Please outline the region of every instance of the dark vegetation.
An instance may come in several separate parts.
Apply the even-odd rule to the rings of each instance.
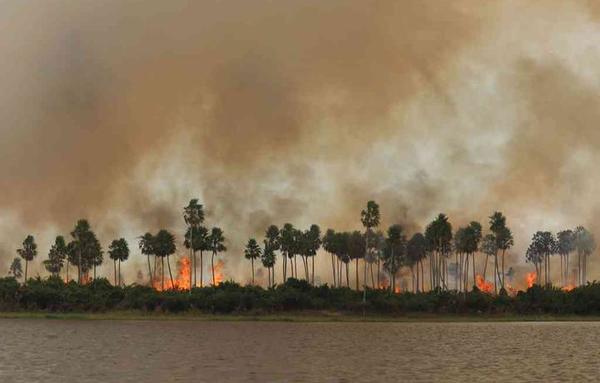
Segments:
[[[600,284],[596,282],[567,291],[551,287],[534,286],[513,296],[507,295],[502,289],[498,295],[481,292],[476,287],[468,292],[446,291],[442,289],[420,293],[392,293],[388,290],[367,289],[367,301],[363,303],[363,292],[358,292],[346,287],[334,288],[324,285],[315,287],[305,280],[290,279],[284,284],[265,289],[258,286],[241,286],[233,282],[226,282],[216,286],[195,288],[191,291],[175,290],[159,291],[142,285],[116,286],[101,277],[85,285],[74,282],[65,283],[55,276],[48,279],[30,279],[26,285],[20,284],[14,277],[0,278],[0,311],[87,312],[100,312],[126,310],[139,310],[143,312],[160,312],[175,313],[189,311],[213,314],[276,314],[310,310],[333,311],[350,314],[372,314],[396,316],[413,313],[460,314],[555,314],[600,315]]]

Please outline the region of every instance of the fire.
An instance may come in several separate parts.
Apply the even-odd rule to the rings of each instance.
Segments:
[[[81,276],[81,284],[83,284],[85,285],[90,283],[92,278],[90,277],[89,273],[83,273]]]
[[[222,283],[224,279],[224,276],[222,271],[224,266],[224,262],[222,260],[218,260],[214,267],[215,279],[215,285],[218,285]]]
[[[531,272],[526,274],[526,281],[528,288],[530,288],[536,283],[537,279],[537,273],[535,272]]]
[[[172,284],[167,272],[165,274],[165,290],[175,289],[178,290],[189,290],[191,285],[190,280],[190,270],[191,266],[190,259],[184,256],[177,261],[177,274]],[[158,272],[153,283],[154,288],[158,290],[162,290],[161,285],[161,276]]]
[[[572,284],[567,284],[569,285],[563,286],[561,290],[568,292],[574,289],[576,286]]]
[[[400,293],[401,291],[400,287],[396,286],[394,290],[396,290],[393,292],[397,293]]]
[[[484,292],[487,293],[491,293],[493,290],[493,284],[489,282],[484,280],[484,279],[481,275],[477,275],[476,278],[476,285],[479,290]]]

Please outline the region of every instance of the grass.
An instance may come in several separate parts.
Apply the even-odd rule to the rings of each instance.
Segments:
[[[512,314],[494,315],[485,314],[477,315],[437,314],[410,314],[399,316],[373,315],[362,315],[323,311],[308,311],[279,314],[230,314],[226,315],[208,314],[198,312],[172,313],[160,313],[136,311],[116,311],[92,313],[55,313],[39,311],[19,311],[17,312],[0,312],[0,319],[80,320],[142,320],[165,321],[218,321],[241,322],[249,321],[254,322],[297,322],[301,323],[320,322],[385,322],[410,323],[453,322],[457,323],[470,322],[543,322],[566,321],[600,321],[600,316],[558,315],[516,315]]]

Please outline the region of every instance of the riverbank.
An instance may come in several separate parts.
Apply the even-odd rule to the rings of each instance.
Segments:
[[[144,319],[246,320],[308,321],[459,321],[556,320],[570,320],[600,318],[600,284],[593,283],[566,291],[551,286],[543,287],[535,285],[525,291],[508,294],[502,291],[496,296],[474,288],[468,292],[437,290],[420,293],[394,293],[381,289],[367,289],[365,302],[363,292],[344,288],[333,288],[326,285],[312,286],[306,281],[289,279],[286,283],[267,289],[256,286],[242,286],[233,282],[189,290],[175,290],[159,291],[147,286],[134,285],[119,287],[102,278],[83,285],[73,282],[65,283],[58,279],[30,279],[27,284],[21,284],[12,278],[0,278],[0,312],[10,316],[91,318]]]
[[[593,322],[600,321],[600,316],[566,315],[524,315],[502,314],[497,315],[483,314],[479,315],[471,314],[467,315],[451,314],[423,314],[419,313],[396,316],[382,315],[363,315],[334,312],[316,312],[312,311],[281,314],[208,314],[200,312],[170,313],[152,313],[140,311],[116,311],[97,313],[78,313],[74,312],[66,313],[28,311],[26,312],[0,312],[0,319],[29,319],[52,320],[75,320],[98,321],[110,320],[129,321],[199,321],[258,322],[297,322],[301,323],[342,322],[392,323],[396,322],[401,323],[468,322]]]

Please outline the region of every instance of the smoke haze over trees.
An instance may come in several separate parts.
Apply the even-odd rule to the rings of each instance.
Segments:
[[[88,218],[103,245],[123,236],[131,245],[141,233],[167,228],[179,234],[186,232],[179,205],[197,195],[206,207],[206,220],[228,232],[228,274],[248,278],[244,247],[249,237],[262,237],[265,227],[292,222],[303,229],[313,223],[346,231],[361,229],[355,213],[370,198],[381,204],[381,229],[400,222],[412,235],[443,210],[459,228],[474,220],[485,223],[490,211],[500,210],[509,217],[515,245],[506,254],[508,264],[526,267],[524,254],[535,230],[557,231],[582,224],[598,237],[599,173],[594,169],[599,160],[600,76],[600,8],[592,2],[541,1],[516,7],[508,2],[434,1],[372,2],[357,1],[213,2],[151,1],[140,3],[115,1],[89,2],[6,2],[0,5],[0,21],[6,38],[1,44],[0,138],[0,273],[5,276],[27,233],[35,233],[36,244],[46,253],[58,234],[69,233],[76,219]],[[122,273],[132,275],[148,266],[132,245],[132,255]],[[332,274],[328,256],[316,257],[320,275]],[[41,263],[33,261],[27,274],[47,273]],[[597,275],[592,257],[586,274]]]

